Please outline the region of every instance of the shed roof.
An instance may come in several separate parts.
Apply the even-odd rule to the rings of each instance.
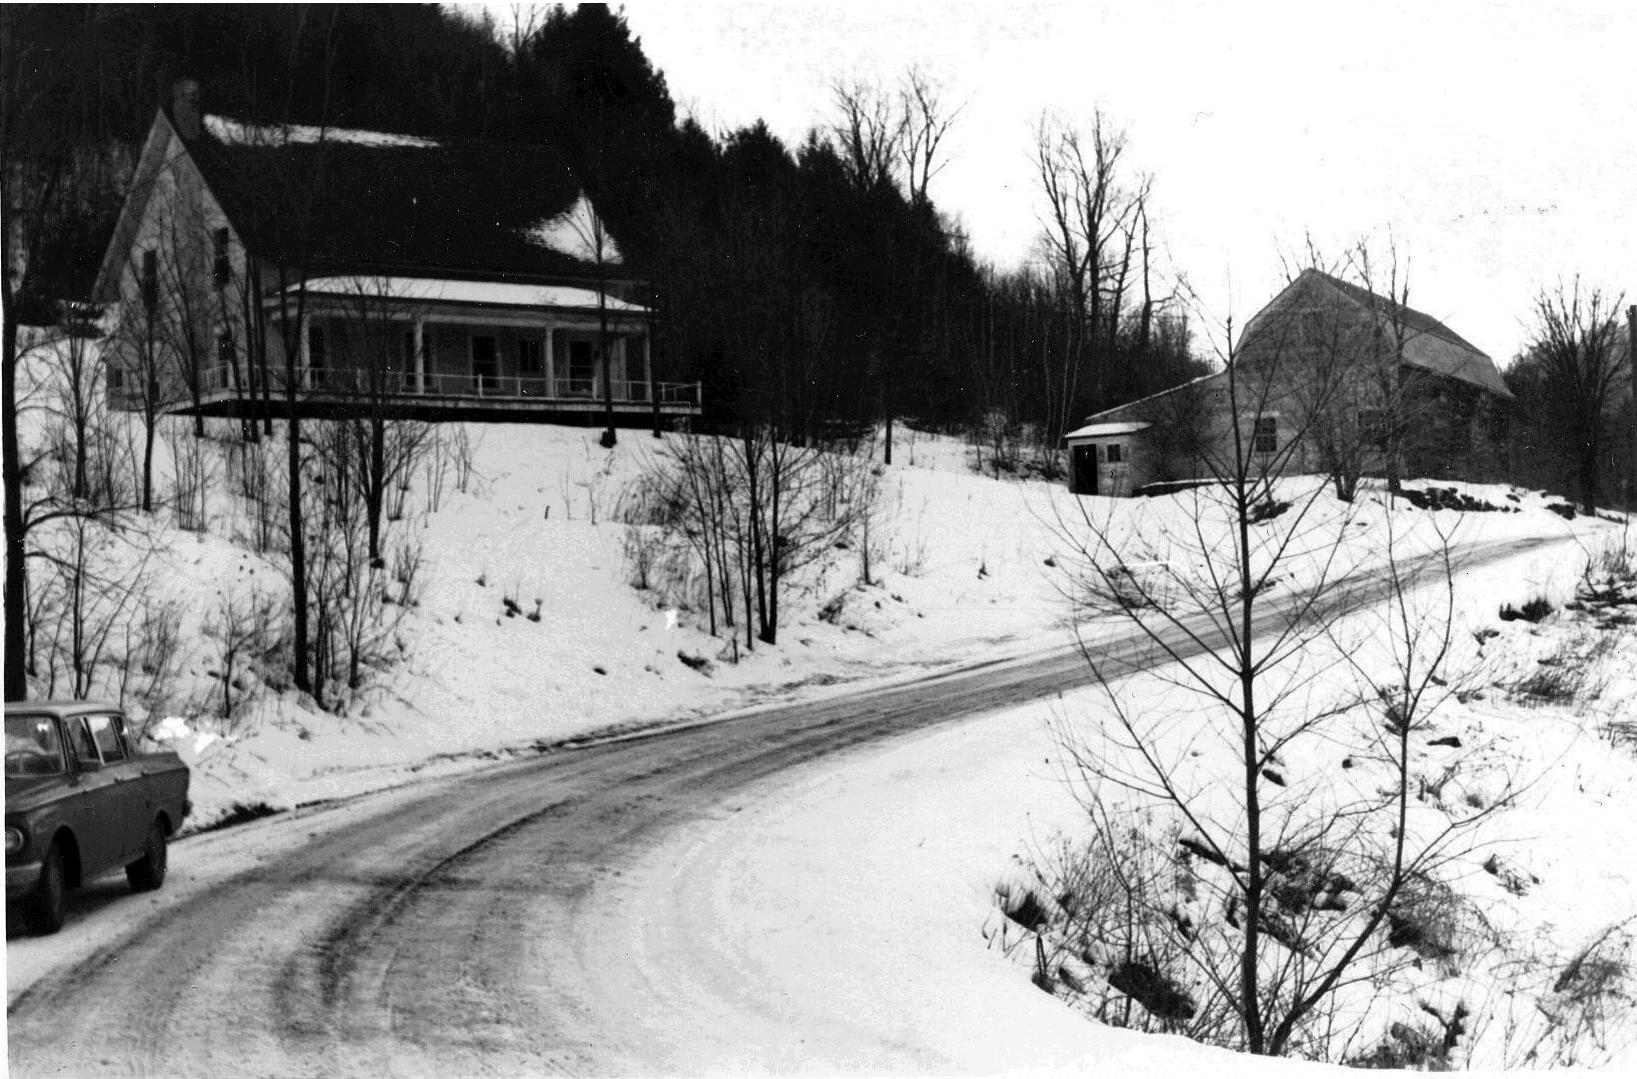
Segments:
[[[1131,422],[1114,422],[1091,424],[1069,432],[1064,435],[1065,440],[1085,439],[1125,435],[1138,432],[1152,426],[1147,422],[1133,421]]]

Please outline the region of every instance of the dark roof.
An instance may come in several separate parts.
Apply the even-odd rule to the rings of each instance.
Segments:
[[[188,145],[192,156],[248,249],[259,258],[302,257],[310,270],[458,276],[504,279],[588,279],[597,275],[594,265],[531,240],[529,230],[572,207],[582,188],[561,155],[546,145],[465,141],[398,145],[337,141],[225,142],[207,133]],[[629,278],[628,267],[612,272],[612,277]]]
[[[1310,267],[1302,273],[1322,280],[1362,304],[1389,317],[1388,323],[1401,325],[1412,334],[1428,334],[1442,338],[1467,350],[1481,354],[1481,350],[1461,337],[1436,318],[1368,290],[1362,287]]]

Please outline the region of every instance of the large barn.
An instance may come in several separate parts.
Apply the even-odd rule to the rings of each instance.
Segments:
[[[1494,451],[1511,395],[1490,357],[1431,316],[1315,269],[1305,270],[1249,321],[1235,349],[1231,368],[1093,415],[1068,435],[1070,489],[1078,493],[1122,496],[1223,474],[1237,447],[1248,460],[1287,473],[1350,471],[1359,474],[1486,479],[1495,468]]]

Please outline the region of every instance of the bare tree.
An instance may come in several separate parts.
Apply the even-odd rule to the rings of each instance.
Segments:
[[[1580,500],[1585,513],[1593,514],[1601,500],[1599,475],[1608,441],[1610,418],[1621,373],[1618,314],[1624,298],[1596,288],[1584,289],[1578,276],[1568,286],[1561,282],[1552,290],[1543,289],[1535,296],[1533,333],[1523,361],[1539,366],[1547,405],[1572,449]]]
[[[832,136],[839,147],[849,180],[857,191],[871,192],[891,187],[895,182],[899,159],[910,160],[905,144],[906,118],[889,95],[876,85],[856,81],[851,83],[836,82],[832,87],[832,98],[839,117],[831,129]],[[929,152],[927,132],[923,127],[914,159],[918,162],[927,153],[926,168],[930,169],[935,158],[935,143],[943,136],[940,128]],[[930,85],[923,85],[923,95],[935,116],[936,98]]]
[[[903,163],[910,200],[916,206],[928,205],[930,181],[941,172],[946,162],[940,158],[940,151],[947,135],[964,108],[964,104],[950,109],[943,102],[941,88],[920,68],[912,67],[904,75],[899,88],[899,99],[901,135],[898,150]],[[853,110],[843,105],[849,136],[854,126],[852,119]]]
[[[623,259],[615,241],[602,218],[582,192],[576,203],[553,223],[566,231],[574,248],[574,254],[594,267],[597,298],[599,363],[602,374],[605,414],[605,429],[600,442],[605,449],[617,444],[614,407],[614,387],[612,377],[612,343],[608,297],[610,269]]]
[[[103,669],[113,657],[108,649],[116,631],[144,594],[147,559],[104,522],[81,514],[63,518],[59,527],[43,538],[35,554],[51,568],[51,579],[34,617],[45,627],[44,669],[40,678],[42,695],[83,699],[100,690],[105,692],[120,681],[118,672]]]
[[[277,651],[280,646],[278,635],[277,605],[272,598],[253,591],[245,594],[230,589],[219,594],[217,606],[202,627],[204,636],[218,643],[220,669],[216,672],[222,686],[221,706],[218,714],[224,720],[231,720],[237,704],[241,703],[243,690],[241,684],[245,668],[250,661],[264,659]]]
[[[1094,859],[1122,858],[1130,870],[1098,881],[1118,901],[1105,918],[1075,896],[1062,913],[1117,995],[1141,1005],[1144,1022],[1256,1053],[1330,1055],[1335,993],[1363,979],[1383,979],[1415,959],[1416,940],[1431,954],[1450,945],[1438,936],[1448,891],[1437,878],[1458,834],[1486,812],[1474,809],[1424,829],[1411,820],[1418,792],[1410,735],[1424,725],[1449,680],[1454,570],[1447,535],[1417,553],[1401,550],[1388,515],[1380,565],[1364,563],[1347,542],[1358,509],[1310,481],[1278,482],[1319,411],[1300,412],[1274,443],[1259,420],[1282,410],[1281,375],[1278,351],[1245,363],[1230,349],[1224,380],[1228,411],[1198,441],[1196,452],[1211,482],[1177,496],[1193,503],[1172,525],[1123,526],[1078,501],[1080,516],[1060,526],[1081,557],[1080,599],[1121,615],[1135,644],[1083,649],[1108,702],[1108,719],[1089,731],[1066,720],[1059,731],[1094,825]],[[1356,773],[1301,776],[1290,767],[1305,744],[1349,748]],[[1124,679],[1146,672],[1169,690],[1147,689],[1142,704],[1124,690]],[[1381,663],[1360,657],[1365,640],[1385,648]]]
[[[866,456],[795,445],[779,437],[771,424],[746,423],[736,437],[706,436],[671,443],[626,501],[628,523],[660,526],[664,534],[654,542],[668,542],[692,556],[684,567],[640,550],[647,576],[660,561],[670,565],[683,588],[702,578],[711,631],[742,626],[745,647],[753,650],[757,642],[776,645],[784,600],[801,571],[832,551],[836,542],[865,527],[880,485]]]
[[[417,470],[428,441],[430,426],[395,416],[394,396],[402,391],[404,371],[414,371],[414,337],[404,332],[404,326],[421,312],[415,297],[403,295],[389,278],[362,277],[353,280],[341,301],[346,327],[337,327],[334,348],[340,370],[336,374],[353,401],[343,425],[355,442],[354,467],[349,472],[365,505],[368,534],[368,556],[378,567],[382,561],[382,522],[387,492]]]
[[[161,255],[158,250],[132,251],[131,271],[138,281],[138,288],[126,294],[121,303],[113,349],[119,357],[109,368],[119,373],[123,399],[134,404],[143,425],[140,478],[141,510],[149,513],[153,507],[154,481],[153,466],[159,419],[173,402],[171,395],[175,363],[168,345],[170,337],[172,302],[165,289],[160,271]]]
[[[4,691],[7,701],[27,697],[29,592],[28,565],[30,529],[42,522],[24,507],[28,471],[19,437],[19,367],[28,348],[47,343],[21,329],[25,322],[41,324],[52,321],[43,307],[41,263],[66,224],[80,219],[112,189],[118,168],[103,137],[106,118],[78,105],[82,80],[99,73],[108,12],[87,8],[75,39],[65,44],[30,40],[21,30],[27,11],[15,5],[0,8],[0,213],[3,217],[4,273],[0,273],[0,456],[3,460],[6,547]]]
[[[1122,180],[1122,162],[1127,146],[1126,136],[1098,109],[1087,132],[1046,115],[1039,121],[1035,139],[1035,176],[1046,202],[1042,239],[1051,278],[1064,299],[1061,347],[1049,355],[1042,350],[1047,398],[1047,441],[1054,442],[1069,427],[1085,376],[1093,402],[1103,399],[1105,343],[1113,337],[1118,270],[1129,260],[1114,261],[1115,251],[1123,236],[1128,238],[1147,185],[1128,191]]]

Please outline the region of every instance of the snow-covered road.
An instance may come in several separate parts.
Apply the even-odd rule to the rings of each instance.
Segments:
[[[905,895],[868,896],[870,859],[916,858],[939,821],[885,831],[878,824],[898,812],[890,782],[869,782],[873,821],[836,816],[859,800],[827,796],[829,777],[867,765],[891,775],[940,766],[932,732],[1084,685],[1089,671],[1073,648],[1017,660],[978,664],[923,679],[757,710],[671,732],[542,755],[178,843],[171,882],[156,896],[131,897],[112,879],[83,895],[61,937],[8,941],[9,1054],[12,1074],[287,1075],[961,1071],[1057,1067],[1091,1047],[1137,1046],[1136,1036],[1098,1029],[1026,986],[1004,1002],[965,993],[944,949],[919,958],[866,919],[892,920]],[[950,821],[927,859],[958,851],[959,821]],[[1534,542],[1489,548],[1474,557],[1511,557]],[[840,949],[855,961],[816,963],[815,950]],[[991,959],[975,938],[970,963]],[[1142,1039],[1146,1056],[1168,1042]]]

